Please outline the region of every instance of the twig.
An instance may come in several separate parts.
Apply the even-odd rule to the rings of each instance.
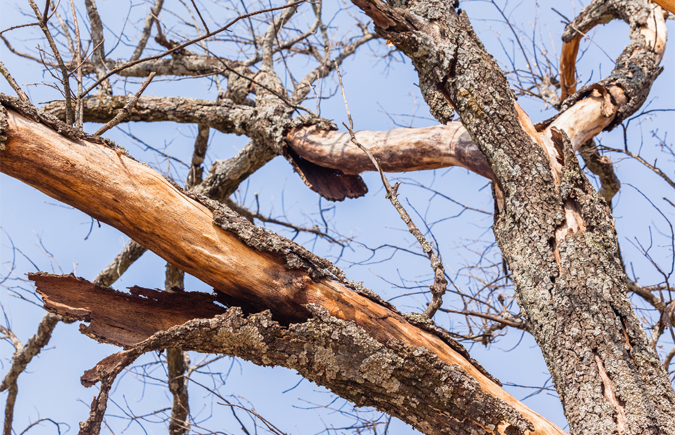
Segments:
[[[134,107],[141,95],[145,90],[157,73],[151,72],[147,79],[144,82],[140,89],[136,93],[129,101],[117,114],[114,118],[107,123],[94,133],[95,136],[99,136],[101,135],[121,122],[129,113],[130,109]]]
[[[479,317],[513,327],[520,329],[526,330],[527,328],[523,322],[517,322],[505,319],[500,317],[473,311],[465,310],[454,310],[450,309],[440,308],[440,311],[450,313],[461,314],[467,316],[474,316]]]
[[[241,20],[252,16],[264,13],[283,9],[297,5],[305,2],[308,0],[300,0],[294,3],[282,6],[265,9],[239,16],[232,20],[226,25],[217,30],[186,42],[166,51],[163,53],[134,61],[128,62],[110,71],[104,76],[100,78],[88,88],[84,92],[80,97],[83,97],[109,77],[125,69],[140,63],[158,59],[183,49],[188,46],[223,32]]]
[[[196,4],[194,0],[191,0],[192,3],[203,25],[207,33],[210,33],[209,29]]]
[[[29,98],[23,91],[18,84],[14,79],[1,61],[0,62],[0,72],[7,81],[12,88],[22,100],[29,102]]]
[[[69,72],[62,58],[54,40],[46,24],[49,17],[43,16],[34,0],[29,0],[31,7],[34,11],[39,22],[38,24],[45,35],[48,41],[62,74],[62,80],[64,88],[64,92],[66,117],[66,124],[73,125],[73,118],[71,96],[71,92],[69,82]],[[50,4],[48,0],[47,5]]]
[[[369,150],[357,141],[353,128],[353,121],[349,109],[341,74],[337,63],[335,66],[344,100],[349,122],[349,126],[343,123],[350,135],[352,143],[364,151],[379,172],[384,186],[387,193],[386,196],[398,212],[401,218],[407,225],[410,233],[417,239],[421,246],[423,251],[429,257],[434,274],[434,284],[430,287],[432,294],[432,299],[423,313],[425,317],[432,318],[443,303],[442,297],[446,290],[448,282],[445,276],[444,266],[434,251],[432,246],[416,226],[405,209],[400,203],[398,199],[398,188],[401,182],[397,182],[392,188],[378,161]]]
[[[146,46],[148,40],[151,32],[152,26],[158,18],[160,12],[163,6],[163,0],[156,0],[155,4],[148,15],[145,20],[144,27],[140,40],[133,54],[130,59],[130,61],[135,61],[139,59]]]

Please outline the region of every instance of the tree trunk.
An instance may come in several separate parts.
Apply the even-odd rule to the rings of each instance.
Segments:
[[[393,8],[374,0],[353,0],[375,21],[376,31],[409,56],[418,71],[421,85],[441,93],[459,114],[466,129],[485,156],[497,179],[494,187],[496,202],[494,233],[513,276],[520,307],[533,326],[532,333],[541,348],[567,416],[572,433],[675,434],[675,392],[626,295],[625,275],[620,258],[616,234],[611,213],[586,179],[577,162],[572,143],[579,138],[553,126],[539,134],[514,99],[504,75],[475,35],[465,14],[442,1],[409,1],[406,8]],[[615,126],[641,106],[657,73],[663,49],[652,29],[665,29],[662,11],[645,0],[595,2],[580,15],[594,26],[602,15],[622,18],[631,24],[632,45],[623,53],[613,74],[595,87],[576,94],[562,108],[573,115],[581,99],[594,90],[605,100],[593,118],[602,119],[605,127]],[[430,105],[439,103],[427,98]]]

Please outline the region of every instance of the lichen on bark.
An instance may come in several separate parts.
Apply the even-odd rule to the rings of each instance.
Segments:
[[[282,326],[273,320],[269,311],[247,316],[237,307],[211,319],[197,319],[158,333],[125,351],[106,358],[82,377],[82,383],[89,386],[130,364],[143,353],[169,347],[238,356],[262,366],[281,366],[295,370],[308,379],[361,406],[374,406],[399,418],[427,434],[495,434],[498,426],[507,428],[506,433],[523,434],[534,428],[520,413],[505,403],[483,392],[478,383],[459,367],[442,362],[437,356],[423,348],[414,348],[396,340],[381,343],[370,336],[366,331],[350,322],[334,318],[323,308],[310,303],[307,307],[312,317],[305,322]]]

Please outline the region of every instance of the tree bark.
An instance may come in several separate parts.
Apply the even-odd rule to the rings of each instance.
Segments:
[[[623,52],[611,77],[570,97],[563,105],[563,112],[540,134],[518,106],[501,70],[476,37],[465,13],[456,11],[444,1],[408,1],[405,8],[392,8],[377,0],[352,0],[376,23],[376,32],[409,56],[418,71],[421,86],[430,86],[444,94],[495,173],[496,210],[494,232],[499,245],[513,275],[519,304],[543,353],[573,433],[617,433],[622,434],[675,433],[675,393],[626,295],[626,277],[621,263],[613,220],[605,204],[591,187],[579,167],[573,150],[582,143],[580,137],[618,124],[642,105],[658,72],[665,39],[663,11],[645,1],[595,1],[581,14],[581,20],[598,11],[626,20],[631,26],[632,44]],[[579,117],[581,108],[586,111],[587,124],[566,131],[555,126],[565,117]],[[600,106],[583,98],[593,92]]]

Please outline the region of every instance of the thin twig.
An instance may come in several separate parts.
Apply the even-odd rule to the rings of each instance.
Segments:
[[[522,322],[517,322],[505,319],[498,316],[491,315],[478,312],[474,311],[464,310],[454,310],[450,309],[440,308],[440,311],[450,313],[460,314],[468,316],[474,316],[500,323],[504,325],[526,330],[526,325]]]
[[[166,51],[163,53],[134,61],[128,62],[118,67],[111,70],[104,76],[100,78],[88,88],[84,92],[80,97],[83,97],[109,77],[121,71],[134,65],[153,60],[156,60],[181,50],[188,46],[223,32],[241,20],[256,15],[283,9],[297,5],[305,2],[308,0],[300,0],[292,4],[265,9],[239,16],[232,20],[226,25],[217,30],[186,42]]]
[[[192,3],[203,25],[207,33],[209,33],[210,32],[208,27],[197,6],[194,0],[191,0]]]
[[[649,163],[640,156],[629,151],[605,146],[599,144],[599,148],[607,151],[614,152],[622,153],[636,160],[653,171],[668,183],[671,187],[675,188],[675,182],[671,179],[663,172],[657,167]]]
[[[401,218],[407,225],[410,233],[417,239],[421,246],[423,251],[429,257],[434,274],[434,284],[430,287],[432,294],[432,299],[423,314],[425,317],[432,318],[443,303],[442,297],[446,290],[448,282],[445,276],[444,266],[439,258],[434,251],[432,245],[427,240],[411,219],[404,207],[399,203],[397,191],[400,185],[399,181],[392,187],[389,182],[380,165],[378,160],[374,157],[370,151],[357,141],[353,128],[354,128],[353,122],[348,105],[341,74],[337,63],[335,66],[344,100],[349,122],[349,126],[343,123],[350,135],[351,141],[367,155],[378,171],[381,177],[384,186],[387,193],[386,196],[398,212]]]
[[[29,98],[23,91],[18,84],[14,79],[1,61],[0,62],[0,72],[7,81],[12,88],[22,100],[29,102]]]
[[[94,133],[95,136],[99,136],[101,135],[121,122],[122,122],[125,117],[129,115],[130,109],[134,107],[141,95],[145,90],[157,73],[152,72],[144,82],[140,89],[136,93],[129,101],[117,114],[114,118],[107,123]]]
[[[64,87],[64,91],[66,118],[66,123],[72,125],[73,121],[73,117],[71,97],[71,92],[69,82],[69,72],[62,58],[54,40],[46,24],[49,17],[47,16],[43,16],[34,0],[28,0],[39,22],[39,26],[47,39],[52,50],[53,54],[56,59],[62,75],[62,82]]]

